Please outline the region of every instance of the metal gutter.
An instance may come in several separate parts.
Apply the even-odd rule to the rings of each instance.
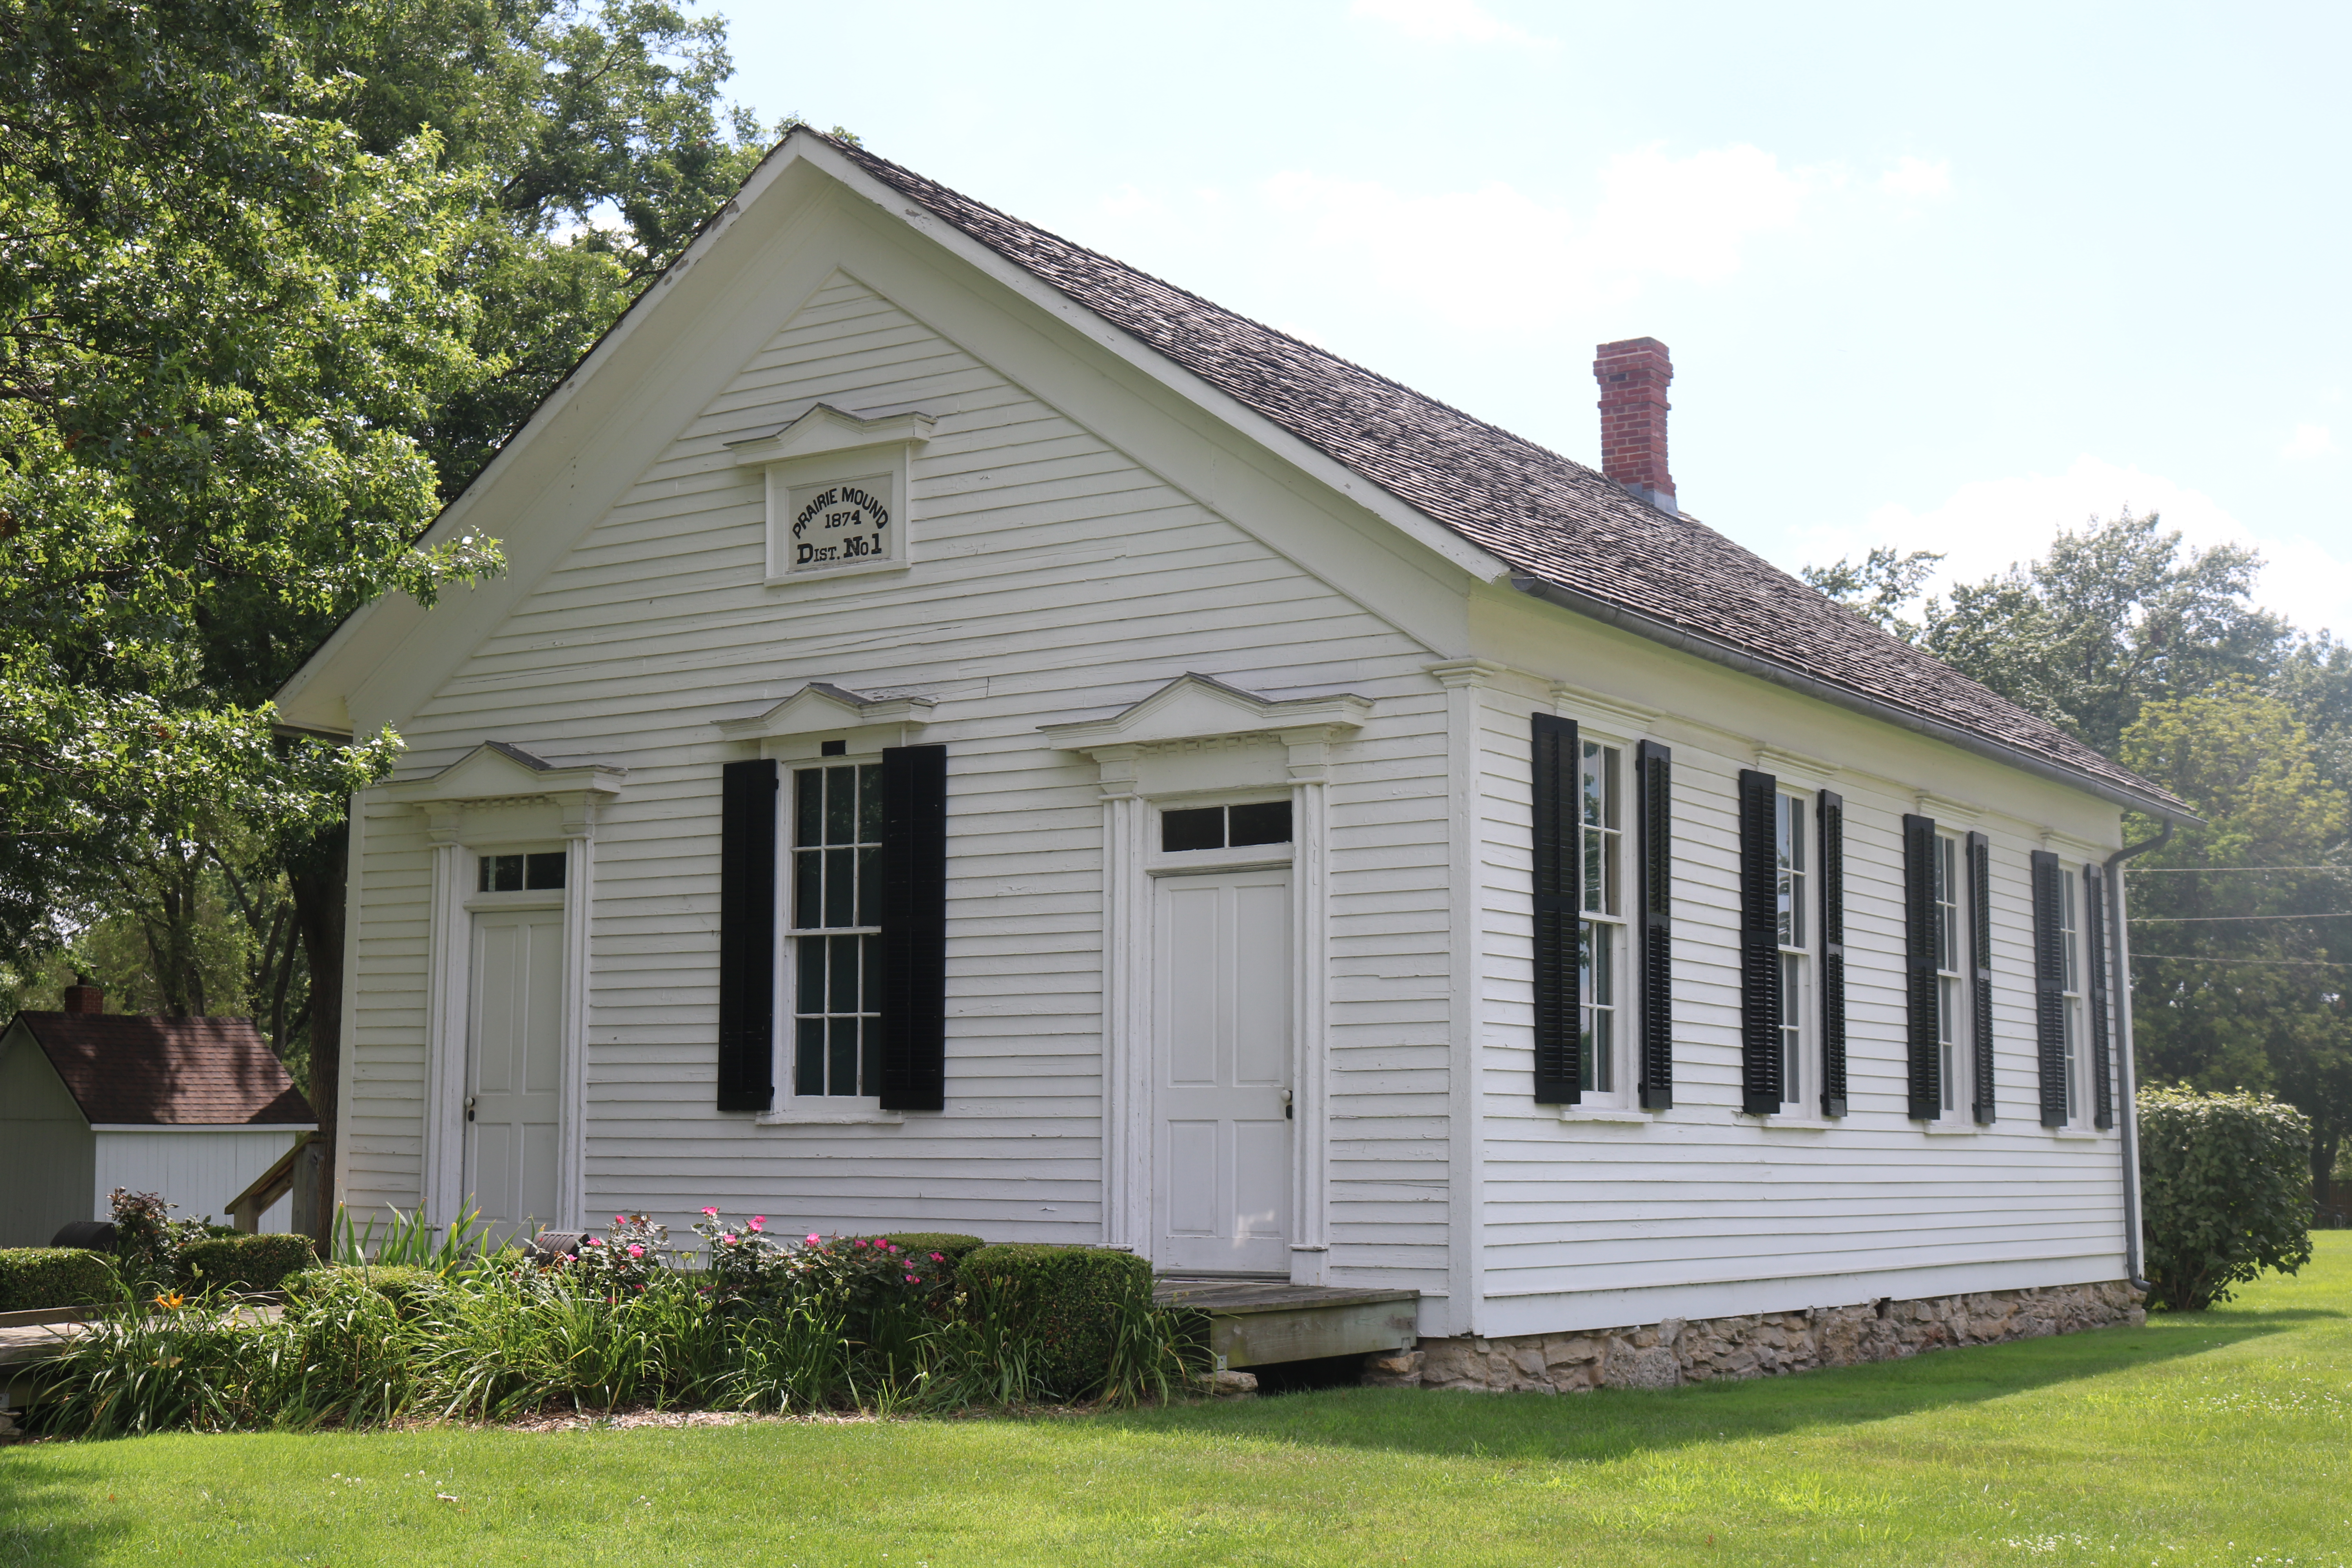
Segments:
[[[2124,861],[2167,844],[2173,835],[2175,823],[2167,817],[2156,837],[2119,849],[2104,862],[2110,917],[2110,944],[2116,1006],[2118,1075],[2123,1113],[2120,1142],[2124,1190],[2123,1209],[2127,1280],[2135,1288],[2146,1291],[2149,1283],[2141,1276],[2144,1267],[2137,1153],[2133,1021],[2125,900],[2121,868]]]
[[[2196,826],[2203,821],[2186,810],[1898,705],[1794,671],[1720,642],[1574,589],[1515,573],[1510,584],[1520,592],[1633,634],[1829,703],[1887,722],[2165,821],[2168,831],[2175,822]]]

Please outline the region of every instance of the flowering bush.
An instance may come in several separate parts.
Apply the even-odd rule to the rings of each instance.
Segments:
[[[652,1221],[648,1215],[614,1215],[612,1229],[603,1236],[589,1235],[569,1267],[585,1282],[612,1300],[642,1292],[666,1266],[672,1251],[667,1226]]]
[[[205,1238],[206,1227],[196,1220],[173,1221],[168,1216],[174,1206],[157,1194],[117,1187],[110,1192],[110,1199],[116,1233],[116,1253],[128,1278],[161,1288],[171,1283],[179,1274],[179,1256],[183,1245]]]

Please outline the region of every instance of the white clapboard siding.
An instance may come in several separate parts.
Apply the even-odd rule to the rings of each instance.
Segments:
[[[2027,853],[2041,845],[1991,808],[1975,822],[1992,841],[1997,1123],[1987,1130],[1930,1134],[1907,1119],[1901,816],[1918,801],[1865,775],[1841,775],[1833,784],[1845,797],[1850,1116],[1830,1125],[1785,1125],[1740,1115],[1737,773],[1758,762],[1735,736],[1666,717],[1651,732],[1674,746],[1675,1109],[1656,1118],[1576,1121],[1533,1103],[1528,712],[1555,710],[1548,689],[1506,683],[1483,693],[1480,889],[1486,1035],[1480,1056],[1485,1204],[1479,1261],[1493,1332],[1546,1324],[1568,1329],[1638,1318],[1647,1299],[1658,1312],[1832,1304],[1821,1291],[1933,1278],[1969,1289],[2116,1277],[2120,1249],[2120,1176],[2116,1138],[2058,1138],[2039,1126]]]
[[[1446,875],[1443,694],[1423,671],[1432,653],[859,284],[836,275],[768,342],[428,702],[401,722],[412,773],[447,763],[488,737],[626,763],[626,792],[598,823],[589,1002],[588,1213],[642,1207],[679,1226],[705,1202],[797,1229],[947,1228],[1001,1237],[1090,1241],[1101,1236],[1102,813],[1093,764],[1044,745],[1038,725],[1115,710],[1189,669],[1263,691],[1353,690],[1378,702],[1376,721],[1339,752],[1330,793],[1332,1235],[1353,1279],[1435,1286],[1444,1279]],[[719,763],[717,719],[752,711],[812,680],[938,693],[940,707],[922,737],[950,747],[949,1110],[894,1126],[756,1125],[714,1110]],[[761,489],[722,443],[766,431],[813,397],[856,408],[909,403],[945,409],[912,474],[914,572],[765,590]],[[366,821],[348,1179],[353,1205],[416,1202],[429,864],[419,820],[374,805]]]

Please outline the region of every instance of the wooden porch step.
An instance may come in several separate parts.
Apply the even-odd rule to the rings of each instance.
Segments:
[[[1157,1304],[1190,1306],[1210,1315],[1210,1344],[1221,1366],[1236,1369],[1321,1358],[1411,1348],[1418,1336],[1418,1291],[1297,1285],[1279,1280],[1173,1275],[1156,1279],[1154,1296]]]

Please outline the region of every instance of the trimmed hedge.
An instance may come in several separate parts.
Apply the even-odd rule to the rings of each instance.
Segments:
[[[1015,1243],[982,1246],[961,1259],[960,1275],[979,1310],[992,1312],[1039,1358],[1030,1371],[1042,1389],[1065,1398],[1081,1398],[1099,1389],[1110,1372],[1122,1314],[1149,1307],[1152,1289],[1152,1272],[1148,1261],[1129,1252],[1084,1247]]]
[[[982,1237],[952,1233],[894,1233],[877,1237],[865,1238],[887,1241],[925,1259],[935,1252],[944,1258],[943,1268],[951,1285],[959,1278],[961,1264],[971,1254],[988,1244]]]
[[[182,1245],[177,1263],[181,1281],[203,1288],[224,1288],[247,1291],[278,1290],[289,1276],[317,1266],[318,1258],[312,1240],[305,1236],[279,1233],[213,1237]]]
[[[2180,1088],[2147,1088],[2137,1096],[2146,1266],[2153,1307],[2197,1311],[2232,1297],[2231,1286],[2251,1281],[2265,1268],[2294,1274],[2311,1258],[2311,1122],[2300,1110],[2264,1094],[2204,1093]]]
[[[115,1300],[119,1294],[118,1276],[109,1256],[82,1248],[62,1247],[0,1248],[0,1311],[25,1311],[98,1304]]]

